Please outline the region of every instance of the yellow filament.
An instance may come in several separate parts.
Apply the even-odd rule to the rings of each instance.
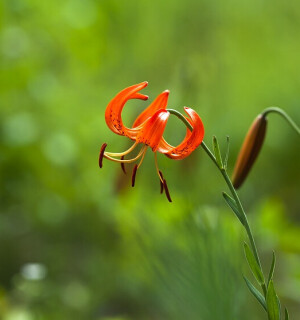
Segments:
[[[118,157],[124,156],[131,152],[133,150],[135,150],[133,149],[137,146],[138,142],[135,142],[129,149],[121,153],[117,153],[105,152],[105,153],[107,156]]]
[[[141,165],[143,161],[147,150],[147,146],[146,145],[142,148],[144,149],[141,160],[140,161],[137,168],[138,169]]]
[[[134,158],[126,160],[128,159],[126,159],[120,160],[122,159],[116,159],[110,156],[105,152],[104,155],[105,158],[115,162],[122,163],[131,163],[135,161],[140,158],[143,154],[145,150],[146,147],[147,149],[147,146],[144,146],[139,152],[137,156]]]
[[[157,158],[157,154],[158,153],[154,152],[155,164],[157,173],[161,182],[164,183],[164,182],[159,172],[158,163]]]

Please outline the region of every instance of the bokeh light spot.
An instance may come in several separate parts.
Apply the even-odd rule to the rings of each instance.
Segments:
[[[65,5],[62,11],[62,14],[65,19],[70,26],[76,29],[80,29],[88,27],[93,24],[96,20],[97,16],[97,8],[93,1],[89,1],[71,0],[73,1],[68,1]]]
[[[47,197],[41,199],[38,204],[37,213],[40,219],[44,222],[49,225],[55,225],[55,226],[60,224],[64,221],[67,216],[68,211],[68,204],[60,196],[56,195],[52,195],[48,194]]]
[[[25,31],[21,28],[14,26],[9,26],[11,27],[7,27],[2,31],[1,38],[1,50],[4,56],[8,58],[14,59],[22,57],[28,50],[30,47],[30,42],[28,37]]]
[[[71,163],[74,159],[76,155],[77,151],[75,143],[73,139],[68,135],[64,133],[55,133],[47,139],[43,146],[43,150],[46,157],[53,163],[59,165],[66,165]]]
[[[24,278],[28,280],[41,280],[45,278],[47,273],[47,269],[43,264],[37,263],[28,263],[24,265],[23,265],[21,269],[21,273]]]
[[[71,282],[66,286],[62,292],[62,299],[66,305],[68,305],[73,308],[80,309],[86,306],[88,303],[90,299],[90,294],[87,288],[80,283],[78,282]]]
[[[41,74],[29,81],[28,86],[28,90],[31,95],[37,100],[42,102],[46,102],[50,100],[55,94],[59,86],[57,79],[53,74],[49,72],[44,72],[46,73]]]
[[[11,116],[4,121],[3,126],[3,134],[4,140],[7,144],[14,145],[24,145],[29,144],[33,142],[37,139],[38,133],[38,127],[36,122],[32,115],[24,112],[25,113],[19,113]]]

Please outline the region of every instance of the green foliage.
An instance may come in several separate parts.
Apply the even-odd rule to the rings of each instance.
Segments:
[[[273,278],[274,271],[275,267],[276,257],[275,258],[275,253],[273,250],[272,261],[269,273],[267,285],[268,286],[270,282]]]
[[[289,320],[289,314],[287,309],[285,307],[285,320]]]
[[[260,285],[264,284],[264,277],[260,268],[257,262],[253,253],[246,242],[244,244],[244,250],[247,261],[252,272],[254,276]]]
[[[239,211],[237,207],[237,205],[234,199],[229,196],[226,192],[222,192],[223,197],[230,208],[232,209],[236,216],[240,221],[243,225],[243,217]]]
[[[268,286],[267,295],[267,300],[266,298],[267,304],[267,305],[269,320],[279,320],[281,319],[280,312],[280,303],[278,299],[277,295],[274,288],[273,280],[271,280]]]
[[[118,152],[129,147],[130,141],[109,131],[104,120],[105,106],[117,92],[129,85],[148,80],[150,85],[142,92],[150,96],[150,102],[164,89],[170,89],[169,106],[179,110],[185,105],[195,108],[204,122],[207,141],[214,134],[220,137],[230,134],[231,157],[227,167],[230,171],[245,133],[253,118],[263,109],[272,104],[282,107],[291,115],[299,119],[299,59],[300,43],[295,35],[299,33],[300,10],[298,1],[282,2],[254,1],[250,2],[194,0],[183,1],[53,0],[5,0],[0,2],[0,303],[0,319],[139,319],[263,319],[260,307],[248,302],[248,292],[240,276],[244,258],[239,246],[242,240],[241,227],[217,194],[225,185],[201,149],[183,161],[174,161],[158,155],[159,166],[167,180],[173,201],[170,205],[159,192],[159,184],[150,151],[138,172],[135,189],[131,189],[129,178],[132,167],[127,166],[127,175],[123,174],[119,165],[104,160],[102,171],[97,167],[98,153],[102,143],[107,142],[107,151]],[[258,230],[258,242],[263,258],[275,247],[280,268],[276,276],[278,292],[296,320],[299,315],[299,213],[298,190],[300,181],[298,139],[275,115],[270,121],[264,151],[240,193],[254,231]],[[175,117],[171,117],[164,137],[174,145],[180,142],[186,133],[186,127]],[[126,105],[122,114],[125,124],[130,125],[135,117],[149,102],[133,101]]]
[[[250,291],[253,295],[258,301],[267,312],[267,309],[266,302],[264,297],[252,283],[244,276],[244,279]]]
[[[213,147],[214,153],[217,163],[219,167],[219,168],[223,168],[223,164],[222,160],[219,146],[216,136],[213,136]]]
[[[227,136],[226,139],[227,144],[225,157],[224,162],[224,169],[227,170],[229,155],[229,149],[230,143],[229,136]]]

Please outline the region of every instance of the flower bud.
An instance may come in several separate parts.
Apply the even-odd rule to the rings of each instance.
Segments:
[[[232,178],[233,186],[237,189],[242,185],[253,165],[258,155],[263,143],[266,131],[267,124],[267,120],[264,114],[259,114],[252,124],[246,136],[238,156],[235,166]]]

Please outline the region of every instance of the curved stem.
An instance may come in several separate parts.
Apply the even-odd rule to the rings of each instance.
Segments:
[[[217,163],[212,153],[207,146],[204,141],[203,141],[201,145],[210,158],[212,158],[213,156],[213,161],[221,173],[236,203],[238,209],[241,214],[242,214],[243,218],[243,224],[247,233],[255,258],[260,268],[261,268],[261,265],[257,250],[253,236],[251,230],[247,217],[237,193],[228,175],[226,170],[224,168],[220,168]]]
[[[260,269],[262,272],[262,268],[260,260],[253,235],[249,224],[248,219],[237,193],[227,173],[226,169],[219,166],[214,155],[213,154],[205,143],[206,142],[202,141],[201,146],[216,166],[221,173],[234,199],[236,203],[238,210],[243,218],[243,225],[245,229],[250,242],[251,247],[255,258]],[[181,113],[176,110],[170,109],[166,109],[172,114],[173,114],[183,121],[186,126],[187,126],[192,132],[193,128],[187,120]],[[263,282],[262,287],[265,297],[267,292],[265,284]],[[272,111],[267,111],[270,112]]]
[[[245,229],[250,242],[251,247],[255,258],[261,271],[262,271],[262,268],[260,260],[258,253],[253,235],[249,224],[248,219],[237,193],[225,169],[220,169],[221,173],[222,174],[231,193],[235,201],[239,211],[242,214],[243,218],[243,225]],[[265,284],[263,282],[262,287],[263,291],[266,297],[267,290]]]
[[[238,210],[241,214],[243,218],[243,225],[246,231],[254,256],[261,271],[262,271],[262,268],[260,260],[255,242],[247,217],[237,193],[227,173],[226,169],[222,168],[220,168],[216,161],[214,156],[207,146],[203,141],[201,144],[202,147],[208,155],[213,161],[221,173],[236,203]],[[265,283],[264,282],[261,286],[265,296],[266,296],[267,291]]]
[[[300,129],[297,125],[287,113],[280,108],[276,107],[268,107],[270,108],[266,108],[262,113],[263,116],[265,117],[267,114],[272,113],[276,113],[283,117],[296,132],[300,135]]]
[[[174,109],[166,109],[169,113],[174,115],[178,117],[186,126],[188,129],[192,131],[193,129],[192,125],[190,124],[184,115],[183,115],[178,111]]]

